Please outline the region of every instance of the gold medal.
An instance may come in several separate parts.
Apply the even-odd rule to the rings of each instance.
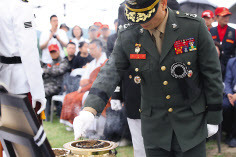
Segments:
[[[137,44],[136,42],[135,47],[135,53],[137,53],[137,55],[140,51],[141,44]]]

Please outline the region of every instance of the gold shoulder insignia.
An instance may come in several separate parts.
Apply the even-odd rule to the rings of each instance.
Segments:
[[[28,3],[30,1],[26,0],[22,0],[22,2],[24,2]]]

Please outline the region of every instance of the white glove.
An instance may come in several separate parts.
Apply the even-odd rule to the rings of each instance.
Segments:
[[[217,133],[219,127],[218,126],[218,125],[207,124],[208,134],[208,138],[212,136]]]
[[[42,99],[33,99],[32,102],[32,107],[35,108],[36,106],[36,102],[38,102],[42,105],[41,106],[37,113],[38,115],[43,111],[45,110],[46,106],[46,101],[48,101],[44,98]]]
[[[120,100],[111,99],[110,104],[111,102],[111,109],[115,111],[121,110],[122,109],[122,105]]]
[[[81,137],[85,135],[85,132],[90,126],[93,122],[95,117],[91,112],[87,111],[81,111],[79,115],[80,116],[75,117],[73,122],[73,126],[74,132],[75,140],[77,140]]]

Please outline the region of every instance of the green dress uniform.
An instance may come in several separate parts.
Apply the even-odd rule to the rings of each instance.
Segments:
[[[187,152],[192,149],[200,147],[199,144],[203,143],[203,151],[205,147],[205,140],[207,136],[207,124],[220,124],[222,120],[222,111],[221,107],[222,101],[223,89],[220,65],[215,46],[210,34],[203,19],[194,14],[182,13],[178,11],[174,11],[168,8],[168,17],[163,42],[161,55],[160,54],[148,30],[143,29],[140,25],[135,25],[129,24],[120,29],[114,49],[109,60],[101,70],[97,77],[85,102],[85,107],[90,107],[101,113],[124,72],[130,65],[135,68],[136,74],[135,81],[141,84],[141,109],[140,107],[142,126],[142,131],[147,157],[156,156],[155,151],[161,150],[170,151],[177,145],[182,152]],[[200,152],[196,150],[191,157],[197,156],[199,157],[204,156],[205,152]]]

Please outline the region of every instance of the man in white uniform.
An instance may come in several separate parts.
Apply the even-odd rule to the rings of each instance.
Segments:
[[[69,41],[67,35],[65,31],[61,29],[58,29],[58,19],[56,15],[52,15],[50,18],[50,22],[51,26],[52,26],[50,30],[43,32],[42,33],[40,37],[40,49],[42,49],[42,62],[48,64],[48,63],[52,63],[52,59],[48,50],[48,46],[54,44],[55,46],[55,44],[59,46],[60,54],[61,58],[64,58],[65,56],[65,54],[63,48],[64,46],[65,48]]]
[[[32,97],[32,104],[34,108],[37,102],[41,102],[41,107],[37,113],[40,114],[44,110],[46,106],[46,102],[44,89],[42,77],[41,69],[39,61],[39,53],[37,47],[37,39],[36,35],[33,11],[27,0],[1,0],[0,7],[0,82],[5,84],[8,88],[9,92],[16,94],[26,94],[31,93]]]

